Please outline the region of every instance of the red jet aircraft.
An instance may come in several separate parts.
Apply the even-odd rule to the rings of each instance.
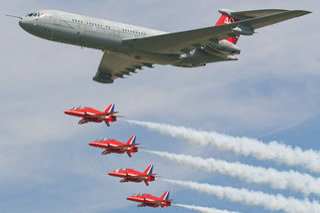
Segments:
[[[132,136],[128,141],[127,143],[123,143],[115,140],[113,139],[109,139],[103,138],[89,143],[90,147],[91,146],[97,147],[105,149],[101,154],[104,155],[112,153],[124,154],[122,153],[126,152],[130,158],[131,157],[132,157],[131,153],[138,152],[138,147],[135,145],[140,145],[135,143],[136,137],[137,136]]]
[[[169,198],[169,191],[166,191],[160,198],[152,196],[153,195],[147,194],[138,194],[131,196],[127,197],[127,200],[135,201],[136,202],[140,202],[140,204],[138,204],[138,207],[143,207],[147,206],[152,207],[157,207],[161,206],[162,208],[171,206],[172,199],[171,201]]]
[[[65,111],[64,113],[69,115],[81,117],[83,118],[77,123],[82,124],[84,124],[89,122],[93,122],[100,123],[104,121],[108,127],[110,126],[109,122],[113,122],[117,120],[117,116],[113,115],[117,113],[119,113],[114,111],[115,106],[116,105],[112,104],[108,106],[108,107],[104,112],[94,109],[90,107],[82,106],[75,107],[71,109]]]
[[[135,182],[139,183],[143,181],[144,181],[147,186],[149,186],[149,183],[147,182],[151,182],[155,180],[155,178],[156,174],[152,174],[153,169],[153,165],[150,165],[144,172],[140,172],[132,169],[124,168],[118,169],[108,173],[108,175],[123,178],[120,182]]]

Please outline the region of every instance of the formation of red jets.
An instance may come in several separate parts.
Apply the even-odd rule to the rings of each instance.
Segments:
[[[115,111],[115,105],[111,103],[105,111],[100,111],[90,107],[81,106],[75,107],[71,109],[65,111],[65,115],[66,114],[73,116],[81,117],[78,123],[83,124],[90,122],[100,123],[104,121],[109,128],[111,122],[117,121],[117,111]],[[89,145],[95,147],[102,148],[103,150],[101,154],[104,155],[113,153],[122,154],[126,153],[131,158],[133,153],[138,152],[138,143],[136,143],[136,136],[132,136],[127,142],[121,142],[114,139],[103,138],[90,142]],[[152,173],[153,171],[153,165],[149,165],[144,172],[137,171],[133,169],[129,168],[124,168],[118,169],[108,173],[109,176],[119,177],[121,178],[120,183],[128,182],[132,182],[139,183],[144,182],[148,187],[150,182],[155,181],[156,174]],[[171,206],[172,200],[169,199],[170,192],[166,191],[161,197],[156,197],[152,195],[148,194],[137,194],[127,197],[127,200],[139,202],[138,207],[143,207],[147,206],[152,207],[167,207]]]

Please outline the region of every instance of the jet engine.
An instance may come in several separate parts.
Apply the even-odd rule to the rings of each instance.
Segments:
[[[206,53],[204,52],[200,49],[195,49],[187,53],[181,55],[179,60],[178,61],[175,65],[177,66],[186,67],[194,67],[205,66],[205,59],[204,61],[205,55]]]
[[[204,50],[211,54],[216,54],[218,50],[218,52],[222,52],[228,55],[231,54],[240,54],[240,50],[241,51],[239,47],[231,42],[227,40],[224,39],[217,42],[213,42],[208,45],[204,47]]]
[[[224,39],[219,41],[210,43],[210,44],[203,47],[199,47],[187,53],[182,54],[179,59],[174,65],[184,67],[195,67],[204,66],[207,64],[206,63],[222,61],[236,60],[238,59],[232,55],[236,54],[240,54],[240,49],[238,46],[227,40]]]

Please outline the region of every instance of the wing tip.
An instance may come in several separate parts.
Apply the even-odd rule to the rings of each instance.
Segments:
[[[109,84],[113,83],[115,81],[113,79],[109,79],[96,77],[93,77],[93,80],[100,83]]]
[[[302,15],[300,16],[305,15],[312,13],[311,11],[303,10],[293,10],[298,13],[300,14],[298,15]]]

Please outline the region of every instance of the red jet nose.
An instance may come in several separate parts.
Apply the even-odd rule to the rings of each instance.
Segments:
[[[89,142],[88,145],[93,146],[96,144],[93,142]]]
[[[130,196],[125,199],[130,200],[134,201],[134,199],[135,201],[134,196]]]
[[[65,114],[71,114],[71,111],[69,110],[64,111]]]
[[[108,175],[113,176],[115,176],[117,173],[113,171],[111,172],[109,172]]]

